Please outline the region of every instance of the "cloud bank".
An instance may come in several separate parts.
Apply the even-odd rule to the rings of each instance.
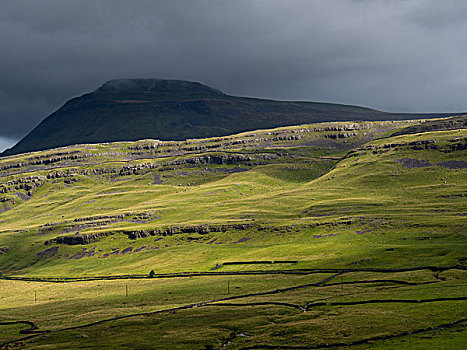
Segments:
[[[465,43],[467,32],[467,2],[462,0],[417,0],[413,1],[327,0],[310,1],[240,0],[110,1],[17,0],[0,2],[0,40],[2,47],[0,58],[0,137],[7,138],[0,146],[22,137],[69,98],[91,91],[107,80],[118,78],[159,78],[192,80],[201,82],[231,94],[289,100],[323,101],[361,105],[387,111],[410,112],[450,112],[467,111],[467,47]]]

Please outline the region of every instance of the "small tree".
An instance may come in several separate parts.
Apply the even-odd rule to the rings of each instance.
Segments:
[[[150,279],[151,278],[154,278],[155,276],[156,275],[154,270],[151,270],[149,274]]]

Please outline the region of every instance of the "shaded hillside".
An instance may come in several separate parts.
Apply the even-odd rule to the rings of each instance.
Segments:
[[[423,124],[412,125],[400,130],[393,133],[392,136],[395,136],[411,134],[426,132],[448,130],[463,129],[467,128],[467,116],[458,116],[439,120],[428,120],[422,123]]]
[[[75,144],[120,141],[131,141],[148,138],[164,140],[176,140],[227,135],[245,131],[325,121],[409,119],[421,116],[390,114],[362,107],[325,103],[303,102],[288,102],[230,96],[202,84],[184,81],[145,79],[111,80],[93,92],[70,100],[65,105],[45,119],[31,132],[12,148],[2,154],[8,155]]]

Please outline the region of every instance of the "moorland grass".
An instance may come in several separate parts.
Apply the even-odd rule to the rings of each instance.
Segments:
[[[296,346],[319,348],[320,344],[346,344],[356,349],[411,348],[435,347],[460,350],[465,339],[466,300],[452,299],[465,297],[466,206],[467,180],[465,168],[448,168],[443,161],[465,162],[466,154],[461,146],[467,135],[465,130],[438,131],[390,137],[391,130],[400,129],[403,124],[382,122],[356,129],[353,136],[339,138],[336,126],[352,127],[350,123],[284,128],[212,139],[157,143],[150,141],[78,146],[3,158],[0,162],[3,193],[0,217],[0,270],[4,277],[54,278],[103,276],[104,279],[64,283],[0,279],[0,321],[30,320],[42,330],[55,330],[22,343],[28,348],[125,347],[142,348],[220,348],[227,343],[229,348]],[[242,294],[246,296],[228,303],[256,305],[213,305],[114,320],[78,329],[64,329],[118,316],[153,312]],[[152,269],[157,274],[191,272],[236,273],[262,270],[262,275],[218,275],[170,278],[105,280],[105,276],[137,274],[146,277]],[[310,286],[272,294],[262,292],[319,282],[334,274],[283,275],[275,272],[315,268],[356,269],[336,276],[323,286]],[[56,237],[82,235],[106,234],[87,244],[56,244]],[[19,332],[25,325],[0,325],[0,342],[23,337]],[[165,229],[218,226],[225,225],[224,233],[213,230],[162,235]],[[357,304],[366,300],[428,300],[443,298],[447,300],[412,303],[391,303]],[[400,272],[375,272],[367,269],[401,269],[429,267],[453,267],[447,270],[426,269]],[[248,264],[248,261],[295,260],[297,264]],[[41,182],[31,190],[31,199],[22,183],[28,183],[33,176]],[[55,154],[71,152],[83,158],[59,160]],[[310,302],[327,304],[308,307],[306,313],[281,302],[303,307]],[[222,164],[202,162],[208,157],[224,157]],[[147,232],[141,238],[130,239],[127,232]],[[331,303],[358,302],[354,305],[335,306]],[[33,163],[55,157],[54,163]],[[238,265],[221,265],[225,262],[246,262]],[[302,138],[290,138],[298,133]]]

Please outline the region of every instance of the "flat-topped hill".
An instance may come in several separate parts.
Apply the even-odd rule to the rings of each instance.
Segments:
[[[319,122],[356,120],[357,121],[410,119],[420,118],[420,115],[392,114],[357,106],[312,102],[278,101],[232,96],[199,83],[176,80],[144,79],[122,79],[108,81],[93,92],[70,100],[44,120],[15,146],[5,151],[3,155],[15,154],[83,143],[93,143],[119,141],[133,141],[142,139],[177,140],[227,135],[252,130]]]

